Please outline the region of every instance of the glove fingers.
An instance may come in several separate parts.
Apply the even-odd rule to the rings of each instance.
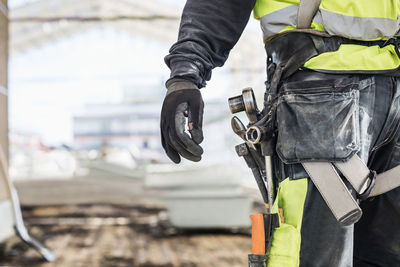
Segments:
[[[181,156],[189,160],[197,162],[201,160],[201,154],[199,155],[195,155],[191,153],[181,144],[175,139],[170,135],[173,135],[173,131],[170,131],[169,138],[170,141],[173,146]]]
[[[175,116],[175,134],[176,135],[172,134],[172,138],[176,136],[182,144],[183,147],[189,152],[194,155],[199,156],[203,154],[203,149],[197,144],[196,140],[192,139],[186,132],[185,134],[185,125],[186,123],[185,114],[184,114],[187,109],[188,105],[187,103],[181,103],[177,108]],[[200,132],[200,137],[198,131],[195,133],[197,134],[196,138],[198,142],[202,137],[202,132]]]
[[[202,152],[199,154],[193,155],[195,154],[190,153],[185,147],[184,143],[180,142],[180,140],[176,135],[175,131],[174,131],[168,127],[163,123],[161,123],[162,144],[164,149],[165,150],[168,157],[175,163],[180,163],[181,160],[180,155],[185,158],[189,160],[196,161],[196,162],[201,160],[201,156]]]
[[[165,149],[167,155],[173,162],[177,164],[181,162],[181,157],[179,155],[171,146],[167,145],[168,147],[169,148]]]
[[[161,111],[161,125],[160,123],[162,145],[166,153],[171,160],[176,163],[180,163],[181,156],[192,161],[200,161],[203,150],[199,145],[203,140],[202,125],[203,105],[204,105],[199,91],[195,85],[190,85],[179,83],[172,83],[167,85],[169,91],[168,91],[163,103]],[[189,132],[186,131],[186,124],[189,119]],[[182,87],[188,85],[187,89]]]
[[[203,140],[204,139],[203,134],[203,133],[202,129],[197,129],[193,127],[193,129],[189,131],[191,135],[193,140],[196,144],[200,144]]]
[[[161,131],[161,137],[162,145],[167,155],[173,162],[177,164],[180,163],[181,159],[179,155],[175,149],[169,144],[170,142],[169,137],[166,136],[166,133],[168,133],[168,129],[166,129]],[[161,127],[162,129],[164,128],[162,127]]]
[[[202,129],[203,117],[203,113],[204,105],[202,99],[200,102],[195,104],[191,102],[189,105],[188,120],[192,127],[189,127],[189,131],[195,143],[200,144],[203,140],[204,138]]]
[[[193,123],[193,126],[196,128],[202,128],[202,121],[204,109],[204,104],[201,98],[201,94],[200,96],[200,101],[193,101],[189,100],[188,106],[189,112],[189,123]]]

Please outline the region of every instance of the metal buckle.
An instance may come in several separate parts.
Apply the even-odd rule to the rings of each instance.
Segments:
[[[372,190],[375,185],[376,179],[377,174],[376,171],[370,170],[368,177],[370,179],[370,183],[367,189],[361,194],[357,194],[358,199],[362,200],[366,200],[369,196]]]

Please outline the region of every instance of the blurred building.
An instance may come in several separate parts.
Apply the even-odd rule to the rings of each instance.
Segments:
[[[11,101],[10,114],[12,131],[33,131],[39,133],[45,142],[52,144],[67,143],[78,140],[77,147],[99,146],[104,140],[97,141],[108,132],[113,135],[110,142],[120,143],[119,139],[128,139],[136,145],[136,141],[126,135],[126,127],[114,126],[138,113],[126,105],[122,108],[126,111],[116,110],[114,104],[123,102],[138,105],[139,110],[144,103],[136,94],[152,94],[150,101],[162,101],[164,90],[163,85],[169,74],[168,69],[163,62],[163,58],[168,52],[169,46],[176,40],[181,9],[185,1],[163,0],[138,1],[134,0],[79,0],[16,0],[10,11],[11,26],[10,51],[11,55],[10,74]],[[264,61],[248,60],[252,58],[262,58],[264,54],[259,33],[251,27],[243,35],[242,40],[235,48],[223,71],[215,70],[213,79],[203,91],[205,99],[209,98],[225,100],[232,94],[231,90],[237,91],[246,86],[263,87]],[[102,130],[90,133],[81,126],[74,126],[85,120],[93,125],[106,117],[112,120],[102,124]],[[146,141],[141,139],[137,141],[139,147]],[[128,86],[138,90],[124,90]],[[110,114],[106,115],[104,110],[110,110]],[[225,103],[221,110],[227,110]],[[157,90],[160,94],[154,95]]]
[[[84,113],[73,118],[73,122],[74,142],[76,149],[98,149],[106,145],[125,147],[133,145],[140,149],[146,149],[161,150],[161,145],[159,139],[159,115],[160,103],[154,103],[116,104],[100,104],[86,105]]]
[[[161,148],[159,133],[159,118],[161,103],[165,90],[163,83],[168,79],[169,72],[163,61],[163,57],[176,39],[181,9],[185,1],[153,0],[142,1],[136,0],[16,0],[10,11],[10,107],[12,155],[10,172],[13,177],[64,178],[78,176],[79,167],[107,167],[109,172],[115,165],[121,175],[127,177],[141,162],[135,159],[170,162]],[[245,166],[235,155],[233,147],[236,142],[230,128],[230,117],[226,100],[231,95],[238,94],[241,88],[248,86],[263,88],[264,64],[262,60],[253,60],[265,58],[260,34],[251,29],[243,34],[242,40],[235,48],[223,71],[215,70],[213,80],[202,92],[206,103],[204,122],[204,151],[203,168],[207,173],[196,171],[200,181],[205,176],[212,182],[219,180],[228,199],[235,193],[231,188],[226,189],[226,180],[244,176],[240,170],[231,166]],[[8,196],[0,185],[0,240],[13,233]],[[0,78],[0,101],[3,111],[0,115],[0,123],[5,130],[0,133],[0,143],[7,147],[7,104],[7,72],[2,71]],[[137,190],[139,186],[118,185],[113,176],[105,185],[106,193],[102,194],[98,189],[99,180],[88,180],[94,194],[102,197],[117,196],[127,188]],[[214,196],[221,196],[215,185],[207,182],[206,186],[199,189],[199,184],[191,184],[182,191],[168,197],[173,201],[177,197],[194,195],[191,186],[200,190],[197,200],[210,199],[210,187]],[[154,164],[154,168],[167,167],[171,177],[183,178],[172,186],[185,184],[192,172],[176,174],[178,167],[174,165]],[[6,29],[0,24],[0,55],[7,53]],[[66,195],[78,191],[82,186],[67,191],[63,186],[55,186]],[[1,70],[6,69],[7,63],[4,56],[0,61]],[[73,153],[65,143],[69,143],[82,153]],[[47,188],[35,188],[29,188],[31,192],[36,191],[46,193]],[[115,147],[110,153],[103,153],[105,147]],[[53,201],[61,199],[60,194],[54,193]],[[114,194],[109,190],[114,184],[118,186]],[[132,198],[123,197],[131,204]],[[155,182],[167,180],[163,177]],[[224,202],[219,207],[226,208]],[[234,196],[242,198],[241,193]],[[26,134],[34,132],[39,135]]]

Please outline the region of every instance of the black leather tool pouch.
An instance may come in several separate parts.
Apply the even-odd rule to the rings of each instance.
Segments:
[[[277,119],[278,133],[276,150],[282,161],[286,163],[298,163],[306,161],[346,161],[359,150],[360,143],[359,132],[359,102],[358,77],[338,76],[334,79],[320,80],[312,80],[283,82],[280,89],[277,111]]]

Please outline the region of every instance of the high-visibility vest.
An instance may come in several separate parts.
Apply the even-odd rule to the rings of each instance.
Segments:
[[[392,37],[400,36],[400,0],[322,0],[319,9],[314,17],[310,28],[319,31],[324,31],[332,35],[344,37],[355,40],[369,41],[380,40],[386,40]],[[304,66],[313,69],[320,69],[336,71],[345,70],[390,70],[400,67],[400,61],[392,44],[381,48],[377,45],[366,46],[346,44],[340,47],[338,51],[324,53],[309,60]],[[296,29],[298,7],[300,0],[257,0],[254,9],[254,14],[255,18],[260,20],[265,42],[270,38],[280,33],[291,30]]]

